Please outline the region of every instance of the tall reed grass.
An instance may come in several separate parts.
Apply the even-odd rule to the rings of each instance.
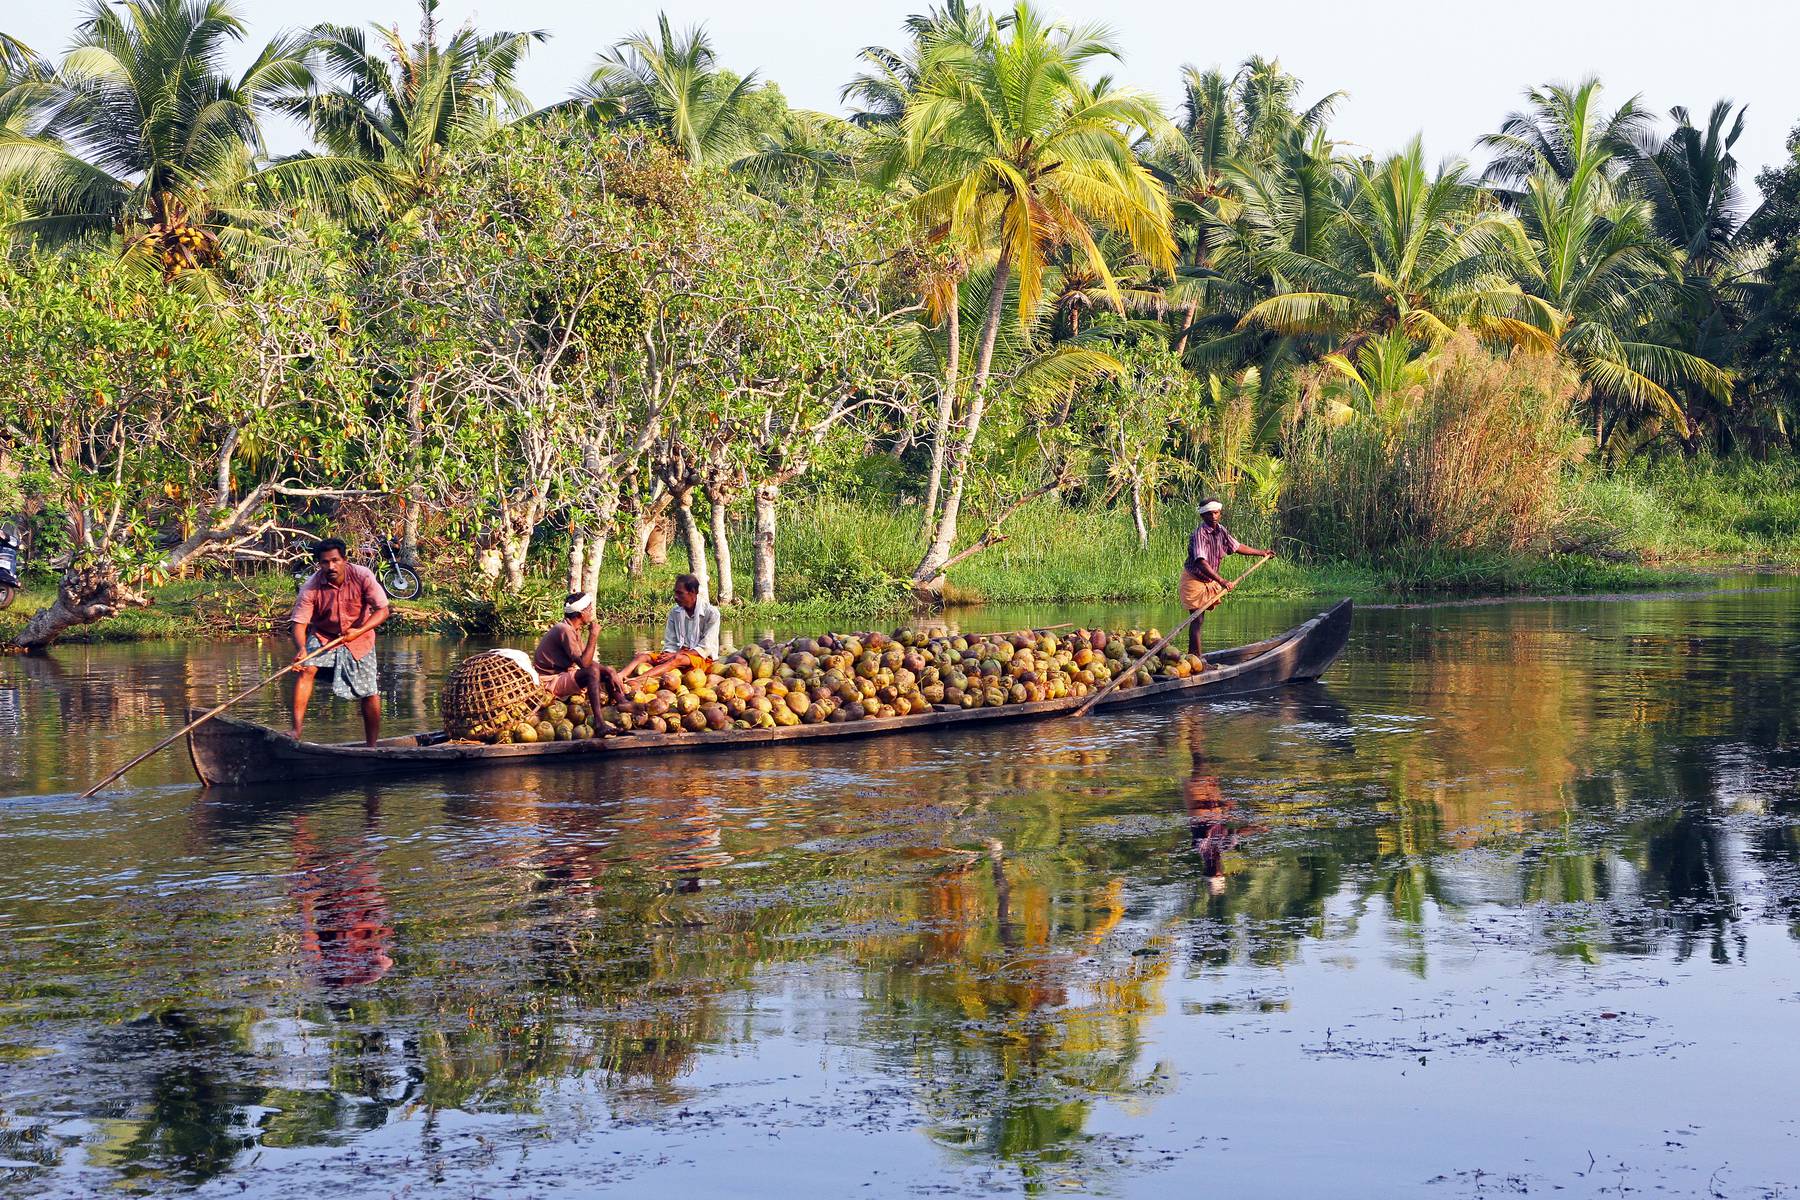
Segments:
[[[1519,353],[1497,357],[1468,334],[1459,334],[1432,357],[1423,383],[1385,415],[1365,411],[1341,426],[1326,420],[1322,412],[1306,414],[1288,455],[1280,509],[1281,532],[1319,557],[1358,559],[1408,557],[1428,552],[1516,554],[1550,549],[1569,512],[1565,484],[1569,467],[1583,457],[1587,445],[1571,411],[1579,380],[1553,358]]]

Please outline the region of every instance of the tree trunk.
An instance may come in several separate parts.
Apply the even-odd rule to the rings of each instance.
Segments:
[[[647,560],[658,563],[666,562],[666,551],[659,556],[654,552],[653,542],[662,528],[664,514],[670,502],[670,497],[666,490],[659,490],[653,496],[652,502],[648,507],[637,511],[634,517],[632,549],[627,566],[628,577],[637,578],[642,577]]]
[[[409,480],[404,504],[402,537],[400,551],[400,560],[410,566],[417,566],[421,497],[417,481],[423,470],[423,444],[424,440],[423,407],[424,378],[413,379],[409,389],[407,405]]]
[[[150,599],[126,588],[111,563],[102,562],[93,566],[79,569],[72,567],[63,575],[54,603],[38,610],[12,642],[12,647],[41,653],[72,627],[91,624],[112,616],[125,607],[149,607]]]
[[[526,572],[526,564],[530,535],[516,536],[509,531],[501,538],[500,551],[502,571],[507,590],[516,593],[523,589]]]
[[[755,523],[753,549],[753,596],[757,603],[771,603],[775,602],[776,534],[780,485],[772,482],[757,486],[755,492]]]
[[[709,489],[708,496],[714,555],[717,569],[718,590],[712,601],[717,605],[728,606],[735,601],[732,557],[728,527],[729,503],[722,489]]]
[[[500,536],[498,542],[501,569],[507,589],[515,594],[524,588],[530,543],[542,510],[542,498],[528,493],[523,499],[506,503],[502,513]]]
[[[1183,315],[1181,332],[1172,347],[1172,351],[1178,358],[1184,353],[1190,330],[1197,315],[1200,300],[1197,296],[1187,306]]]
[[[660,566],[667,564],[671,534],[671,526],[666,514],[666,504],[658,510],[646,533],[646,554],[650,564]]]
[[[1003,248],[994,270],[991,293],[977,352],[976,369],[972,384],[972,398],[964,432],[951,462],[949,491],[937,523],[933,539],[913,577],[915,591],[927,594],[941,592],[944,568],[950,559],[957,533],[957,525],[968,472],[972,463],[987,399],[987,386],[998,329],[1004,313],[1006,286],[1010,276],[1011,249]]]
[[[1133,519],[1139,550],[1146,549],[1148,542],[1148,533],[1146,525],[1141,479],[1134,473],[1131,479],[1131,494]]]
[[[616,519],[621,500],[616,486],[603,496],[596,515],[594,531],[590,535],[587,552],[587,561],[577,590],[597,595],[600,575],[609,538],[609,533]]]
[[[946,356],[945,376],[941,386],[934,428],[927,488],[920,528],[921,533],[930,532],[938,510],[942,479],[958,387],[960,360],[960,318],[957,297],[953,296],[946,317],[948,341]]]
[[[567,579],[567,591],[578,592],[584,590],[583,584],[588,568],[589,538],[585,530],[578,527],[571,530],[571,535]]]
[[[693,511],[693,488],[685,487],[674,491],[678,525],[687,550],[689,571],[698,578],[702,596],[711,596],[705,539]]]

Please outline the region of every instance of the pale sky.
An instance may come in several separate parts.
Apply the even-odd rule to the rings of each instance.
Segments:
[[[1350,93],[1331,128],[1338,138],[1380,153],[1422,131],[1431,157],[1472,153],[1472,142],[1520,104],[1527,85],[1598,74],[1614,104],[1636,93],[1658,114],[1684,103],[1699,121],[1720,96],[1749,105],[1746,130],[1736,149],[1747,189],[1761,167],[1785,160],[1784,139],[1800,119],[1800,79],[1792,60],[1800,39],[1800,1],[1788,0],[1505,0],[1501,3],[1422,4],[1367,0],[1287,0],[1270,4],[1180,3],[1169,0],[1113,0],[1105,4],[1047,0],[1044,9],[1070,19],[1104,21],[1115,31],[1125,59],[1114,74],[1175,101],[1181,65],[1232,65],[1253,52],[1275,57],[1305,81],[1308,100],[1336,88]],[[675,25],[706,24],[725,66],[777,81],[792,105],[839,113],[838,88],[855,72],[854,53],[865,44],[901,44],[900,19],[925,7],[923,0],[670,0],[667,6]],[[472,17],[485,27],[546,29],[552,39],[532,51],[522,80],[534,102],[565,96],[602,47],[654,22],[659,5],[650,0],[580,3],[576,0],[442,0],[446,26]],[[410,33],[417,25],[416,9],[398,0],[236,0],[257,37],[317,21],[398,23]],[[67,0],[3,0],[0,27],[45,53],[61,53],[82,7]],[[300,137],[290,129],[276,134],[279,150],[296,149]]]

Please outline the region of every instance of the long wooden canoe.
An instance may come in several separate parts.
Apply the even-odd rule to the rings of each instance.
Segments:
[[[601,756],[697,753],[783,742],[883,736],[987,722],[1053,718],[1070,714],[1086,698],[1068,698],[973,709],[947,709],[886,719],[744,730],[672,734],[641,732],[588,740],[526,744],[491,745],[451,742],[439,731],[386,739],[373,746],[305,742],[263,726],[226,717],[216,718],[191,732],[187,741],[196,773],[202,784],[230,786],[459,769],[510,763],[522,759],[578,762]],[[1343,652],[1351,625],[1352,603],[1348,600],[1275,638],[1205,655],[1210,667],[1199,675],[1115,691],[1099,702],[1107,707],[1189,697],[1216,698],[1251,694],[1319,678]]]

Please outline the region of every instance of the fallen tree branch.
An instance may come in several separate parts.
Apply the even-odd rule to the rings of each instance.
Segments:
[[[38,610],[11,643],[13,648],[41,654],[69,629],[94,623],[112,616],[125,607],[148,608],[151,598],[134,592],[123,583],[111,563],[102,561],[84,568],[70,568],[61,578],[55,602]]]
[[[971,544],[948,558],[929,576],[914,581],[914,592],[922,594],[933,594],[938,590],[936,586],[945,576],[950,568],[980,552],[1007,540],[999,531],[1002,525],[1019,510],[1036,500],[1061,489],[1068,482],[1063,478],[1058,478],[1021,494],[989,520],[982,534]]]

